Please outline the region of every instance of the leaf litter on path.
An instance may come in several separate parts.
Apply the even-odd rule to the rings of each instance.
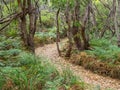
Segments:
[[[103,88],[112,88],[109,90],[113,89],[111,90],[120,90],[120,80],[109,78],[111,77],[104,77],[100,75],[94,73],[88,70],[87,70],[80,66],[74,65],[68,62],[63,58],[58,56],[57,47],[56,49],[56,45],[54,42],[53,44],[49,44],[42,47],[40,47],[36,48],[36,49],[35,51],[37,56],[41,56],[41,55],[50,59],[53,64],[55,65],[58,70],[62,70],[63,66],[65,69],[65,67],[69,67],[75,75],[83,79],[86,83],[96,85],[94,86],[99,86]]]

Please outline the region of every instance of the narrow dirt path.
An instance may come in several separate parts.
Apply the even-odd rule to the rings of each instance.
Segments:
[[[86,83],[95,85],[99,85],[104,88],[112,88],[114,90],[120,90],[120,80],[113,79],[108,77],[104,77],[93,73],[88,70],[85,70],[83,67],[74,65],[64,60],[64,58],[59,57],[57,52],[56,45],[54,42],[53,44],[45,45],[44,47],[40,47],[36,48],[36,55],[43,55],[45,57],[49,58],[53,64],[57,67],[57,69],[61,70],[63,68],[68,67],[72,70],[74,74],[82,78]]]

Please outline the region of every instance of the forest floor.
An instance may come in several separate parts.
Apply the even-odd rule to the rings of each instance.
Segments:
[[[94,86],[98,85],[103,88],[111,88],[113,90],[120,90],[120,80],[113,79],[109,77],[104,77],[100,75],[90,72],[92,71],[87,70],[80,66],[75,65],[70,63],[63,58],[58,56],[57,48],[56,47],[56,43],[52,43],[54,44],[49,44],[42,47],[40,47],[36,48],[36,55],[38,56],[40,55],[41,57],[41,55],[45,57],[46,57],[51,60],[51,61],[55,66],[58,70],[62,70],[63,68],[67,68],[69,67],[70,69],[74,74],[82,79],[84,79],[82,80],[86,83],[96,85]],[[64,43],[64,39],[62,42]]]

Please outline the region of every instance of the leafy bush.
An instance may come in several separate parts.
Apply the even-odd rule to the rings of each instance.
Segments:
[[[18,36],[18,30],[12,29],[11,30],[7,30],[6,35],[6,36],[10,37],[14,37]]]
[[[42,12],[41,18],[42,20],[42,24],[45,26],[43,27],[50,28],[54,26],[54,17],[53,19],[54,16],[55,15],[46,10],[45,10],[43,11]]]
[[[103,38],[101,39],[92,39],[90,42],[91,46],[95,47],[93,46],[97,47],[100,47],[105,48],[112,43],[108,40]]]
[[[57,31],[56,27],[52,27],[54,28],[49,28],[48,31],[48,37],[51,39],[55,39],[56,37],[56,29]]]

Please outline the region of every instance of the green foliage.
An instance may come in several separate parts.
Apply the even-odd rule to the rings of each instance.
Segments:
[[[52,17],[55,17],[54,14],[49,12],[50,11],[45,10],[40,13],[42,13],[41,17],[43,26],[47,28],[50,28],[54,26],[54,18]]]
[[[56,28],[55,27],[53,28],[47,28],[49,29],[45,32],[36,32],[35,37],[35,42],[41,44],[45,44],[53,42],[56,40]]]
[[[36,44],[43,44],[43,45],[47,43],[48,43],[48,39],[49,37],[47,36],[49,35],[44,32],[37,32],[35,35],[35,36],[34,40]]]
[[[51,27],[53,28],[45,28],[48,29],[43,32],[36,32],[35,35],[35,39],[34,40],[37,45],[37,43],[42,44],[46,44],[54,42],[56,39],[56,29],[57,31],[56,27]],[[66,36],[66,34],[65,30],[60,29],[60,37],[62,38]]]
[[[48,60],[45,58],[40,57],[40,58],[37,57],[31,54],[27,53],[21,53],[19,56],[19,60],[20,66],[18,67],[14,67],[8,66],[4,67],[0,67],[0,89],[10,89],[12,90],[16,88],[19,90],[41,90],[58,90],[60,86],[65,87],[70,87],[70,86],[75,84],[79,82],[78,81],[76,77],[68,70],[63,71],[62,75],[61,73],[60,75],[57,70],[56,70],[54,66],[47,62]],[[7,84],[9,83],[10,85]]]
[[[76,21],[74,24],[74,26],[79,27],[80,25],[80,23]]]
[[[13,39],[14,38],[9,37],[11,38],[8,38],[4,36],[1,35],[0,40],[0,50],[8,50],[13,48],[18,49],[22,48],[21,47],[21,43],[20,38],[17,37]]]
[[[7,2],[7,7],[5,6],[5,4],[1,1],[0,4],[2,8],[2,11],[4,11],[4,12],[2,12],[5,17],[7,15],[16,11],[18,8],[17,7],[18,7],[18,5],[16,0],[12,0],[11,2],[10,0],[4,2]],[[7,8],[7,7],[9,7]],[[10,1],[10,2],[9,2]],[[9,8],[9,9],[8,9]]]
[[[91,44],[94,48],[95,49],[91,51],[87,51],[88,53],[97,57],[103,61],[105,61],[111,63],[116,63],[116,61],[120,62],[118,60],[120,59],[119,54],[120,56],[120,48],[117,46],[113,44],[109,41],[106,39],[98,39],[100,40],[96,39],[98,40],[95,39],[91,41]]]
[[[108,40],[103,38],[101,39],[92,39],[90,43],[91,45],[92,46],[105,48],[112,43]]]
[[[67,0],[51,0],[52,4],[52,5],[54,8],[58,8],[62,7],[63,10],[65,8],[65,4]]]
[[[8,38],[4,36],[1,35],[0,40],[0,59],[5,60],[7,60],[16,59],[19,54],[21,53],[22,49],[20,38],[17,37],[13,39],[14,38],[9,37],[11,38]]]
[[[27,64],[27,66],[32,64],[36,64],[36,63],[38,59],[37,57],[29,53],[22,52],[19,56],[19,58],[18,56],[20,64],[24,66],[25,65],[26,66]]]
[[[7,30],[6,35],[6,36],[11,37],[17,37],[18,35],[18,30],[11,29],[13,30]]]
[[[0,35],[0,90],[10,90],[8,89],[15,90],[44,90],[57,90],[61,87],[65,88],[66,90],[71,88],[72,85],[79,84],[83,89],[84,87],[84,83],[82,82],[78,82],[78,78],[74,76],[70,70],[68,69],[64,70],[61,74],[57,71],[55,67],[48,63],[48,59],[44,58],[39,58],[34,55],[30,53],[22,52],[22,46],[20,38],[17,37],[19,33],[18,29],[16,27],[19,23],[15,20],[7,27],[5,31],[1,32],[6,36]],[[120,48],[118,48],[115,44],[114,40],[112,38],[112,41],[108,41],[108,39],[104,39],[97,40],[99,39],[94,39],[90,42],[94,49],[93,51],[88,50],[87,52],[91,55],[95,56],[96,57],[102,61],[110,63],[119,65],[120,63]],[[46,28],[44,29],[46,30],[41,30],[44,32],[37,32],[35,35],[35,42],[42,44],[50,43],[55,41],[56,39],[55,16],[57,14],[48,10],[42,10],[41,13],[42,29]],[[90,4],[94,7],[94,3],[97,7],[98,14],[93,11],[93,15],[95,13],[96,20],[97,26],[92,27],[93,25],[89,23],[89,27],[91,34],[91,38],[95,32],[95,30],[98,30],[98,33],[101,34],[101,30],[105,27],[106,21],[109,15],[109,9],[103,9],[105,6],[98,0],[92,0],[94,1]],[[53,11],[60,8],[60,14],[64,16],[64,14],[66,8],[67,0],[50,0],[50,4],[52,5]],[[15,2],[7,3],[8,8],[0,3],[2,12],[5,17],[9,14],[15,12],[18,8],[17,0],[12,0]],[[80,18],[83,18],[86,10],[85,10],[90,0],[80,0]],[[65,19],[64,17],[63,18],[59,18],[60,28],[60,36],[62,36],[66,34],[67,30],[65,32],[64,30],[66,26],[64,25]],[[72,16],[72,13],[75,8],[75,0],[68,0],[68,3],[70,7],[69,12]],[[106,38],[110,37],[111,33],[108,33],[106,29],[105,36]],[[43,4],[43,2],[47,3],[47,0],[41,0],[37,3],[39,3]],[[79,26],[83,24],[79,22],[75,22],[74,25]],[[112,19],[108,21],[110,22],[109,26],[114,26],[113,23]],[[107,6],[108,4],[110,8],[112,4],[109,5],[108,1],[105,1],[105,2]],[[88,28],[86,24],[86,31],[87,29]],[[77,54],[80,51],[76,51]],[[77,34],[76,36],[81,36]],[[95,88],[99,88],[99,86]],[[73,24],[72,20],[71,23]],[[4,24],[0,25],[1,26]]]
[[[70,68],[63,70],[63,76],[62,74],[63,78],[63,82],[66,86],[67,84],[67,87],[73,85],[74,84],[78,84],[79,82],[78,83],[79,78],[75,77],[71,71],[71,70],[68,69]]]
[[[1,59],[8,60],[11,58],[15,58],[18,54],[19,56],[19,53],[22,51],[19,49],[10,49],[8,50],[2,50],[0,51],[0,55]]]

